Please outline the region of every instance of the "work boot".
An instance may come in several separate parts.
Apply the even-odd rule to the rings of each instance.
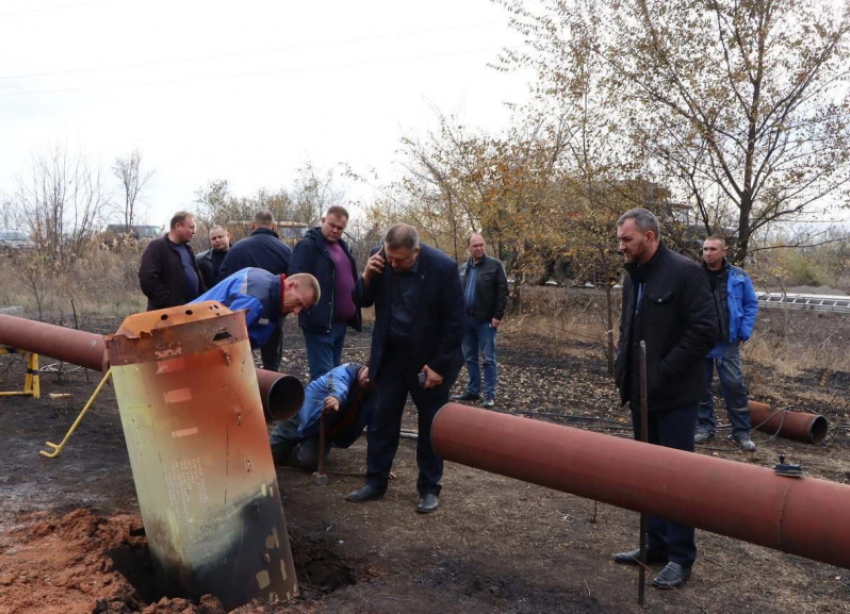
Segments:
[[[621,564],[632,565],[638,565],[639,561],[640,549],[638,548],[633,550],[614,554],[613,557],[614,561]],[[647,548],[646,555],[646,564],[654,564],[667,563],[667,557],[661,553]]]
[[[455,395],[450,398],[454,401],[477,401],[481,397],[477,394],[473,394],[468,391],[459,395]]]
[[[669,589],[681,587],[686,583],[690,576],[691,572],[691,567],[685,567],[677,563],[669,562],[655,578],[652,583],[656,587],[662,589]]]
[[[747,433],[742,435],[738,435],[732,436],[733,441],[737,444],[742,451],[753,452],[756,450],[756,446]]]
[[[694,440],[696,444],[704,444],[713,439],[714,439],[715,434],[708,431],[700,429],[695,436]]]
[[[491,397],[485,397],[485,398],[482,404],[483,407],[489,409],[494,408],[495,404],[494,399]]]

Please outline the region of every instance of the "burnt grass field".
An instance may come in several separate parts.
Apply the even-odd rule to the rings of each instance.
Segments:
[[[646,608],[636,606],[638,570],[613,564],[610,553],[637,545],[638,514],[447,462],[440,511],[428,516],[415,515],[415,441],[402,439],[394,470],[397,476],[383,500],[359,505],[343,501],[345,494],[363,483],[365,437],[348,451],[335,450],[329,459],[329,485],[316,486],[309,473],[280,466],[278,477],[302,594],[293,603],[249,604],[237,612],[651,612],[771,613],[850,612],[850,571],[697,530],[698,557],[691,580],[683,590],[664,592],[648,588]],[[196,603],[156,593],[150,581],[146,545],[114,395],[107,387],[59,459],[38,456],[47,439],[58,443],[99,381],[99,374],[64,365],[60,378],[55,366],[42,375],[42,399],[0,398],[0,614],[23,612],[224,612],[213,596]],[[498,340],[499,382],[497,410],[541,413],[529,417],[618,436],[630,436],[629,424],[607,371],[601,340],[604,334],[599,295],[549,289],[525,315],[508,318]],[[850,336],[850,316],[768,310],[761,314],[756,336],[745,348],[745,369],[752,397],[787,409],[824,414],[831,424],[825,444],[814,446],[753,433],[759,450],[744,455],[721,435],[700,453],[770,467],[783,450],[790,461],[802,463],[807,476],[850,483],[850,375],[845,354]],[[284,370],[306,380],[306,356],[294,318],[285,325]],[[8,356],[0,358],[0,390],[22,388],[23,366]],[[344,360],[364,360],[368,355],[369,331],[348,336]],[[83,316],[81,328],[104,334],[117,330],[121,318]],[[415,431],[415,409],[409,405],[405,427]],[[49,393],[67,394],[66,398],[50,399]],[[455,389],[461,392],[465,370]],[[727,423],[721,404],[720,422]],[[56,362],[43,357],[42,366]]]

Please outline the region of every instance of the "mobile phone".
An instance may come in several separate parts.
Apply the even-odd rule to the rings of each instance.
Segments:
[[[420,386],[420,387],[424,387],[425,384],[427,380],[427,374],[424,372],[420,372],[418,375],[418,382]]]

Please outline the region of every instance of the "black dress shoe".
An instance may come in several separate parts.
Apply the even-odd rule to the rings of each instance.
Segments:
[[[367,484],[357,490],[351,492],[345,497],[347,501],[356,502],[364,502],[382,497],[386,491]]]
[[[476,401],[480,399],[480,396],[476,394],[472,394],[468,392],[467,393],[452,396],[451,399],[455,401]]]
[[[416,513],[426,514],[435,511],[439,505],[439,497],[434,494],[427,494],[420,499],[416,509]]]
[[[630,551],[613,554],[614,561],[621,564],[638,565],[639,562],[640,548]],[[667,557],[659,552],[651,550],[646,550],[646,564],[652,564],[667,563]]]
[[[656,587],[662,589],[670,589],[680,587],[689,579],[691,572],[691,567],[685,567],[677,563],[669,562],[655,578],[652,583]]]

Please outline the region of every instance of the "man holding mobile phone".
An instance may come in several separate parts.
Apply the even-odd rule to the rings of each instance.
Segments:
[[[445,404],[463,363],[461,348],[465,314],[457,264],[439,250],[420,244],[418,232],[407,224],[397,224],[388,231],[382,247],[373,251],[355,291],[357,303],[364,307],[375,305],[375,318],[371,346],[371,376],[377,386],[378,407],[368,430],[367,474],[366,485],[346,496],[349,501],[362,502],[381,497],[386,491],[391,467],[398,447],[402,417],[407,396],[411,395],[418,412],[417,462],[419,469],[417,487],[420,497],[416,512],[431,513],[439,506],[443,462],[432,449],[430,437],[431,425],[437,410]]]

